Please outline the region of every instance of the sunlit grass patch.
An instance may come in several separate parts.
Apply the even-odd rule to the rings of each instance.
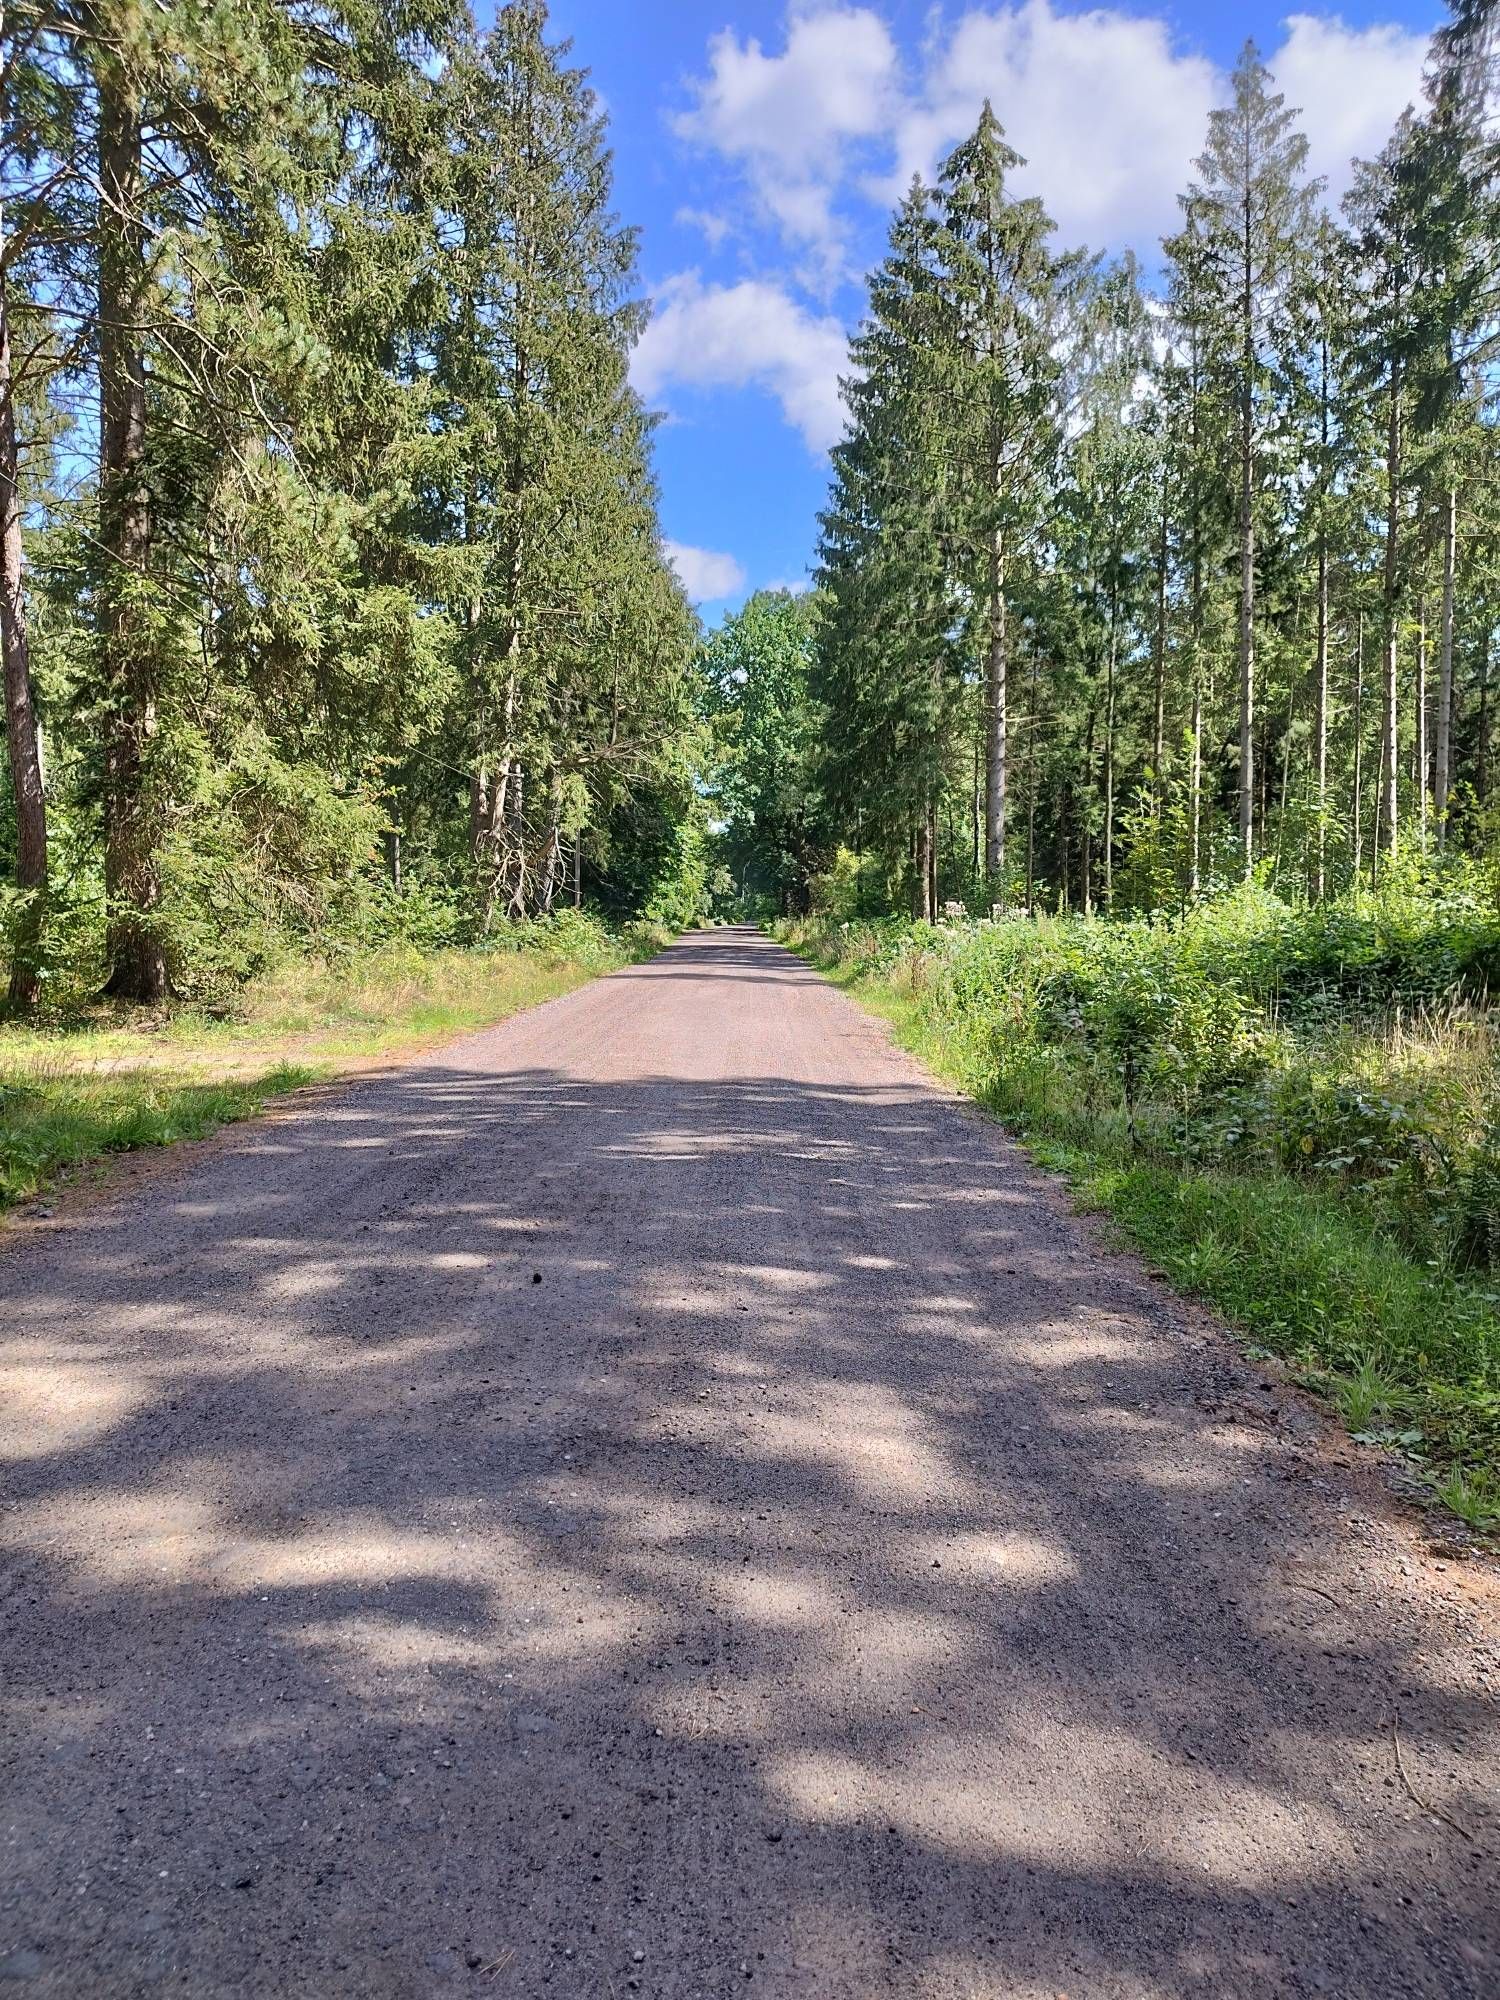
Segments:
[[[222,1125],[251,1116],[270,1098],[349,1066],[460,1035],[562,994],[642,953],[650,943],[621,940],[586,922],[515,949],[421,953],[403,947],[326,963],[315,959],[287,965],[236,995],[232,1011],[91,1009],[85,1014],[41,1027],[0,1026],[0,1211],[36,1196],[61,1176],[116,1153],[201,1137]]]
[[[315,1076],[313,1068],[277,1063],[256,1076],[237,1081],[206,1081],[191,1073],[162,1068],[71,1071],[62,1064],[29,1066],[9,1061],[0,1053],[0,1209],[31,1198],[63,1171],[111,1154],[202,1137],[223,1124],[250,1116],[270,1097],[295,1088]]]

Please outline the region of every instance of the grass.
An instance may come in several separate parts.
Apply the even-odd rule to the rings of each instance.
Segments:
[[[890,1021],[901,1044],[1004,1120],[1043,1165],[1065,1176],[1084,1207],[1109,1215],[1122,1235],[1179,1289],[1214,1305],[1335,1404],[1354,1435],[1404,1452],[1446,1505],[1482,1533],[1500,1528],[1500,1277],[1462,1274],[1412,1252],[1340,1184],[1279,1171],[1263,1157],[1230,1167],[1198,1163],[1133,1143],[1122,1108],[1077,1090],[1056,1065],[997,1056],[993,1023],[982,1032],[953,1007],[951,990],[859,951],[845,956],[806,930],[786,940],[859,1002]],[[1413,1047],[1408,1028],[1400,1056],[1407,1064],[1431,1058]]]
[[[222,1125],[252,1116],[273,1097],[372,1060],[398,1055],[487,1025],[574,988],[637,954],[626,944],[592,931],[509,952],[384,950],[329,965],[314,961],[290,965],[244,989],[227,1014],[187,1008],[158,1012],[101,1008],[41,1027],[0,1026],[0,1212],[36,1197],[110,1155],[204,1136]]]

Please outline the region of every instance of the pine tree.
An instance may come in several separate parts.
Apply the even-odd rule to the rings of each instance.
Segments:
[[[110,911],[108,990],[124,998],[160,999],[172,979],[163,874],[169,829],[179,822],[199,732],[185,725],[183,694],[201,659],[205,599],[227,575],[217,547],[237,509],[242,523],[293,456],[288,420],[295,377],[318,363],[316,333],[298,317],[315,203],[348,151],[373,144],[375,51],[398,44],[378,6],[348,13],[265,0],[232,11],[205,0],[162,9],[137,0],[78,0],[39,19],[29,43],[47,107],[34,165],[48,186],[51,218],[30,247],[31,283],[65,332],[56,374],[61,396],[98,410],[99,474],[78,585],[95,631],[106,894]],[[413,66],[403,43],[395,65]]]
[[[1394,853],[1399,835],[1400,721],[1399,654],[1411,559],[1405,532],[1409,510],[1408,429],[1414,382],[1423,361],[1423,329],[1415,309],[1417,200],[1420,179],[1415,120],[1408,111],[1377,161],[1361,163],[1345,205],[1355,232],[1361,284],[1358,331],[1361,380],[1380,397],[1383,414],[1383,549],[1381,563],[1381,718],[1376,847]]]

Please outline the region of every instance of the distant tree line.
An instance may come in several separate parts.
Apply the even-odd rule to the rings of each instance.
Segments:
[[[403,896],[455,933],[476,937],[573,894],[581,857],[602,895],[639,906],[694,836],[689,675],[696,623],[661,554],[646,416],[626,380],[641,317],[634,234],[614,216],[603,120],[585,77],[548,38],[541,0],[505,5],[487,33],[450,0],[22,0],[3,12],[0,282],[0,466],[8,795],[0,816],[12,1004],[31,1006],[58,959],[89,960],[109,993],[150,1001],[215,971],[242,972],[277,940],[387,922]]]

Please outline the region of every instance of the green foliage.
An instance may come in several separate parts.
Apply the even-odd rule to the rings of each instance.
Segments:
[[[715,826],[713,847],[729,877],[718,899],[736,909],[763,903],[783,915],[800,903],[819,856],[820,805],[815,784],[816,728],[808,690],[816,617],[813,599],[780,591],[756,593],[709,636],[699,657],[702,709],[710,733],[705,785]]]
[[[4,302],[20,367],[30,672],[45,733],[50,884],[0,908],[7,944],[40,915],[43,1000],[53,1007],[93,986],[146,999],[219,997],[294,952],[363,950],[391,937],[448,945],[549,910],[563,897],[580,841],[602,856],[641,798],[677,817],[678,875],[696,866],[696,802],[679,778],[693,738],[689,668],[697,626],[660,548],[648,418],[628,384],[629,353],[643,323],[634,233],[613,214],[605,126],[594,94],[535,0],[503,6],[484,32],[451,0],[333,5],[112,0],[105,8],[9,9],[0,25],[7,68]],[[613,910],[678,917],[703,899],[644,878]],[[20,860],[16,811],[0,803],[0,859],[8,876]]]
[[[1273,1349],[1335,1372],[1347,1402],[1378,1400],[1397,1432],[1414,1429],[1439,1461],[1493,1464],[1500,1455],[1500,1150],[1500,1036],[1481,1002],[1500,937],[1500,916],[1473,870],[1451,874],[1445,895],[1392,883],[1382,899],[1298,909],[1252,885],[1177,917],[1128,920],[1038,918],[928,926],[833,917],[788,934],[792,941],[894,1006],[926,1053],[1009,1120],[1116,1216],[1172,1275],[1244,1320]]]

